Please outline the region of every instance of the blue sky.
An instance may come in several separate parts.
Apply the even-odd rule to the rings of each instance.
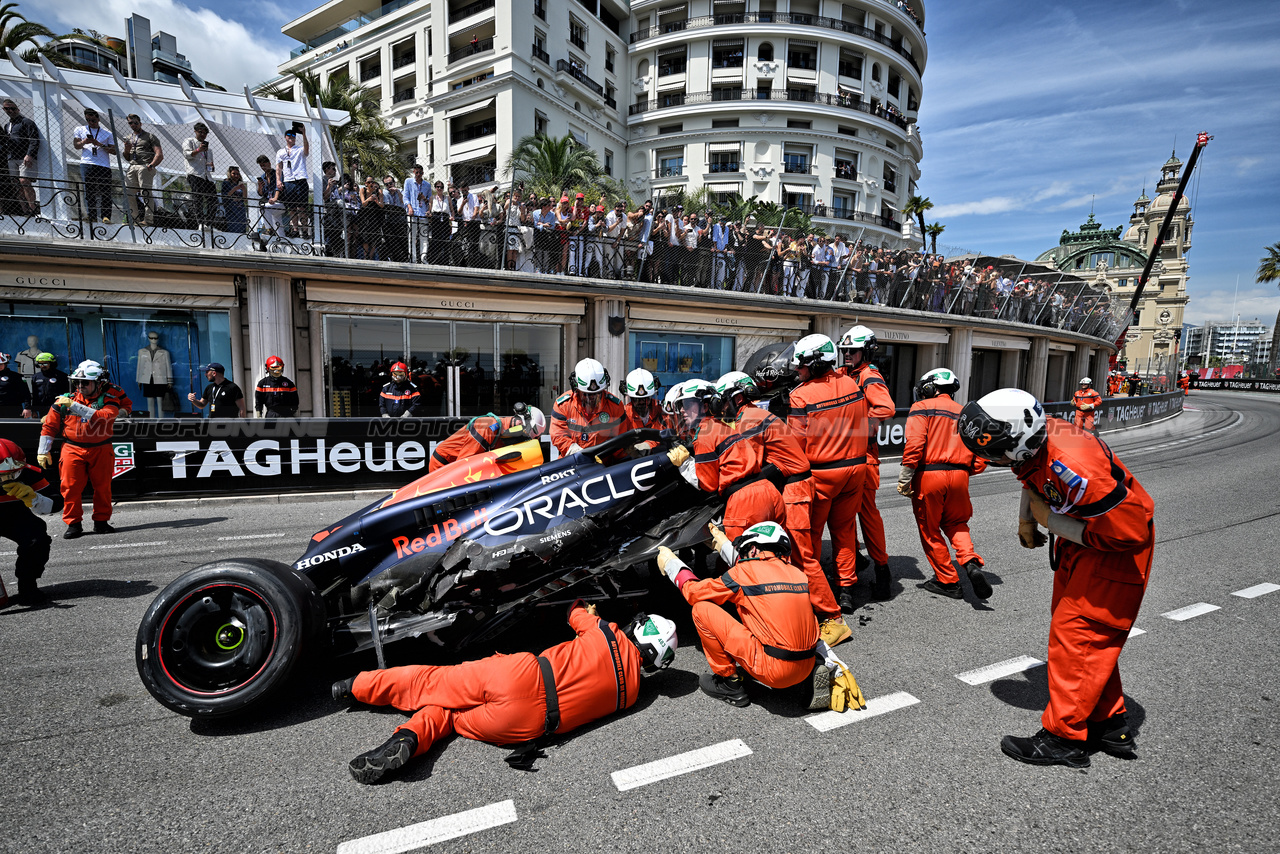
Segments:
[[[937,205],[928,218],[947,225],[940,246],[1031,258],[1056,244],[1063,229],[1075,230],[1093,209],[1105,227],[1125,225],[1144,184],[1151,195],[1160,167],[1174,148],[1185,162],[1198,130],[1214,134],[1190,188],[1195,224],[1190,262],[1188,321],[1231,318],[1234,296],[1237,313],[1272,324],[1280,305],[1280,288],[1255,283],[1254,274],[1265,247],[1280,237],[1280,3],[1248,0],[1227,4],[1188,0],[1080,0],[1067,5],[994,0],[936,1],[925,6],[929,51],[919,123],[925,150],[919,191]],[[210,6],[176,0],[45,0],[40,4],[24,0],[25,12],[57,29],[81,26],[122,35],[124,18],[134,10],[173,34],[200,74],[231,89],[268,79],[295,43],[279,34],[280,26],[320,3],[307,0],[222,0]]]

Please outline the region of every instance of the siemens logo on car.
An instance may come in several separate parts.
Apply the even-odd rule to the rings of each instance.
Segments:
[[[576,489],[572,486],[564,486],[557,496],[546,495],[531,499],[516,507],[508,509],[485,521],[484,529],[489,535],[500,536],[512,533],[527,525],[535,525],[535,517],[543,517],[549,524],[575,508],[585,512],[590,506],[606,504],[652,488],[651,480],[656,476],[657,461],[646,458],[631,468],[629,474],[614,472],[586,479]],[[614,480],[615,476],[628,478],[630,487],[624,479],[621,490]]]
[[[344,546],[332,551],[327,551],[309,558],[304,558],[295,563],[294,568],[299,570],[353,554],[365,551],[364,547],[358,544],[354,544],[350,546]]]

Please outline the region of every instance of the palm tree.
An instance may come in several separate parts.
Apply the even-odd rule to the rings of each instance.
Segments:
[[[917,218],[920,226],[922,243],[922,251],[925,245],[926,227],[924,217],[925,212],[933,208],[933,204],[929,198],[911,195],[901,209],[901,213],[907,216],[913,216]]]
[[[945,230],[946,226],[940,223],[935,222],[926,226],[925,231],[931,240],[931,250],[932,254],[937,254],[937,240],[939,235]]]
[[[299,83],[305,101],[323,108],[348,112],[351,117],[350,123],[332,130],[333,142],[347,162],[356,161],[363,174],[379,176],[395,171],[399,161],[394,151],[399,141],[387,125],[381,114],[381,98],[379,93],[341,75],[330,75],[327,85],[321,86],[318,74],[294,71],[292,75]]]
[[[570,133],[558,138],[540,134],[524,136],[509,155],[504,172],[513,183],[524,183],[526,191],[542,196],[557,196],[562,193],[583,192],[588,198],[603,193],[608,196],[610,190],[617,192],[621,187],[603,172],[595,151],[581,144]]]
[[[1280,241],[1265,248],[1268,255],[1261,259],[1256,278],[1258,283],[1268,283],[1280,280]]]
[[[41,24],[29,21],[16,10],[19,4],[11,2],[0,4],[0,57],[7,56],[7,50],[13,50],[25,63],[38,63],[40,55],[46,57],[53,65],[61,67],[82,67],[68,56],[52,50],[47,42],[42,44],[36,39],[55,39],[68,37],[57,35],[47,27]]]

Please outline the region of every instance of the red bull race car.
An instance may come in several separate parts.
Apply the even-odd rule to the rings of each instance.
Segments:
[[[539,606],[637,596],[647,593],[647,566],[659,547],[684,548],[706,539],[706,524],[722,512],[722,503],[687,484],[665,454],[671,437],[652,430],[635,430],[588,450],[545,463],[539,442],[529,441],[453,462],[313,535],[304,553],[292,565],[256,558],[228,559],[206,564],[178,577],[157,596],[144,615],[137,636],[136,663],[144,685],[159,702],[182,715],[207,718],[234,715],[261,703],[279,689],[307,658],[375,649],[381,664],[385,645],[423,634],[454,650],[494,637]],[[636,443],[654,441],[660,446],[652,455],[628,458]]]

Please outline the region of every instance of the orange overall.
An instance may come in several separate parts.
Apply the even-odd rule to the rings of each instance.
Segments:
[[[59,460],[59,472],[64,503],[62,520],[68,525],[81,523],[83,516],[81,498],[86,485],[92,485],[93,493],[92,521],[109,521],[112,515],[112,479],[114,471],[114,455],[112,444],[113,427],[122,405],[123,393],[108,384],[100,384],[106,387],[95,397],[89,400],[78,390],[69,395],[73,402],[87,405],[95,410],[91,416],[83,418],[55,404],[43,418],[41,436],[61,437],[64,441]]]
[[[945,394],[913,403],[906,422],[906,443],[902,460],[902,466],[914,469],[912,506],[924,552],[938,580],[943,583],[957,583],[958,576],[952,564],[947,540],[955,550],[957,560],[962,566],[974,560],[984,563],[973,547],[968,524],[973,512],[968,487],[970,474],[982,472],[986,465],[963,445],[957,427],[961,406]]]
[[[712,673],[731,677],[739,666],[762,684],[778,689],[798,684],[812,673],[815,661],[813,652],[819,636],[819,627],[809,600],[809,587],[801,571],[783,560],[770,556],[765,558],[740,560],[719,578],[685,582],[680,591],[692,607],[692,616]],[[741,618],[741,623],[719,605],[734,603]]]
[[[1074,393],[1072,403],[1075,408],[1074,419],[1075,426],[1092,431],[1094,427],[1097,407],[1102,404],[1102,397],[1094,388],[1087,388],[1078,390]],[[1093,407],[1088,409],[1081,409],[1082,406]]]
[[[667,418],[661,406],[661,402],[656,400],[651,403],[646,414],[640,414],[632,400],[627,400],[624,406],[627,419],[626,430],[641,429],[663,430],[668,429]],[[650,450],[658,448],[658,442],[654,441],[639,443]]]
[[[1177,380],[1177,385],[1183,392],[1185,397],[1189,395],[1190,378],[1189,375],[1183,375]]]
[[[1049,702],[1041,718],[1045,729],[1061,737],[1077,741],[1086,739],[1088,721],[1103,721],[1126,710],[1117,661],[1141,604],[1152,565],[1154,549],[1153,500],[1101,439],[1052,418],[1045,445],[1033,458],[1012,469],[1023,485],[1041,495],[1055,513],[1084,521],[1083,545],[1058,536],[1050,561],[1055,570],[1048,652]]]
[[[765,462],[765,441],[756,426],[740,417],[729,423],[710,417],[704,417],[699,424],[694,438],[693,457],[700,488],[707,492],[718,492],[727,499],[722,526],[725,534],[731,541],[753,524],[765,521],[783,522],[786,512],[781,493],[762,473]]]
[[[570,446],[576,443],[581,450],[601,444],[629,430],[627,413],[621,401],[610,392],[599,392],[602,398],[599,408],[594,413],[587,413],[579,405],[574,392],[566,392],[557,399],[552,410],[550,431],[551,441],[561,457],[568,455]]]
[[[498,655],[454,666],[408,666],[363,672],[353,682],[352,697],[370,705],[389,705],[414,714],[402,727],[418,736],[417,756],[426,752],[437,739],[455,732],[465,737],[497,744],[512,744],[528,741],[546,734],[547,695],[537,657],[530,653]],[[570,610],[569,623],[578,637],[548,649],[540,655],[550,663],[560,714],[556,733],[564,733],[634,704],[638,695],[642,657],[617,625],[592,616],[578,603]]]
[[[508,443],[501,435],[510,430],[515,419],[511,417],[481,416],[471,420],[466,427],[456,432],[438,444],[432,453],[429,463],[429,472],[460,459],[489,451]],[[522,434],[510,440],[511,442],[524,441],[528,438]]]
[[[869,558],[876,565],[886,565],[888,560],[883,521],[876,504],[876,494],[880,484],[880,457],[877,437],[881,423],[895,414],[895,405],[881,374],[874,366],[863,362],[853,373],[846,372],[862,386],[868,405],[868,460],[858,518]]]
[[[834,558],[841,585],[853,585],[857,580],[855,564],[857,545],[856,518],[860,508],[867,468],[868,406],[863,390],[855,380],[836,371],[830,371],[804,383],[790,392],[789,425],[800,441],[810,462],[815,492],[812,508],[810,532],[815,556],[821,556],[823,528],[830,526]]]

